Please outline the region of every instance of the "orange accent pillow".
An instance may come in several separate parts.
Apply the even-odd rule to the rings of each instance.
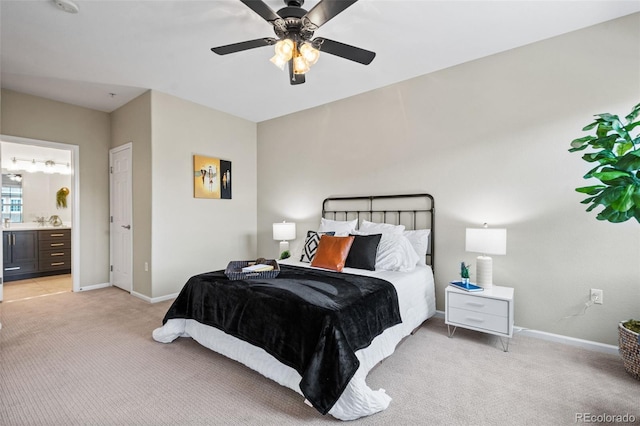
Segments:
[[[311,263],[311,266],[341,272],[345,265],[346,259],[352,244],[355,238],[354,236],[339,237],[326,235],[322,235],[317,249],[316,254]]]

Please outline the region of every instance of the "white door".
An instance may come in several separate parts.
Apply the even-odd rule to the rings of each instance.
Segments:
[[[132,292],[132,235],[133,231],[131,222],[132,216],[132,147],[130,143],[110,150],[110,213],[111,217],[110,236],[110,247],[111,271],[110,278],[111,284],[129,292]]]

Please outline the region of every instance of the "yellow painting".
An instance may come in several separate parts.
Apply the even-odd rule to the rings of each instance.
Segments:
[[[231,199],[231,162],[217,158],[194,155],[194,198],[224,199]]]

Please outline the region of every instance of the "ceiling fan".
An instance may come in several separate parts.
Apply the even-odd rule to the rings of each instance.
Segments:
[[[322,37],[313,38],[314,32],[331,19],[356,2],[358,0],[320,0],[309,12],[302,8],[304,0],[284,0],[286,6],[275,12],[265,3],[261,0],[239,0],[272,25],[277,38],[269,37],[246,41],[212,48],[211,50],[220,55],[224,55],[260,47],[275,45],[275,55],[270,61],[282,69],[288,63],[290,83],[294,85],[305,83],[305,74],[318,59],[320,52],[324,52],[366,65],[370,64],[376,53]]]

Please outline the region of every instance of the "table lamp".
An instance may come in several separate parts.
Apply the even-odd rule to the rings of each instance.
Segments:
[[[466,251],[471,252],[482,253],[477,257],[476,264],[476,284],[486,289],[491,288],[493,284],[492,279],[492,258],[486,255],[506,255],[506,229],[490,228],[485,223],[483,228],[466,228]]]
[[[284,252],[289,250],[289,244],[288,240],[292,240],[296,238],[296,224],[291,222],[286,222],[284,221],[280,223],[273,223],[273,240],[280,240],[279,250],[280,256]]]

